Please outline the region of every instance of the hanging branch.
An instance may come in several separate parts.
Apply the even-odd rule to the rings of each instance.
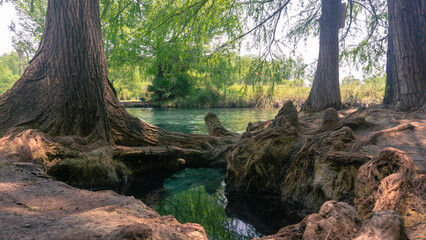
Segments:
[[[239,40],[250,34],[257,29],[262,26],[267,22],[272,19],[278,14],[281,14],[282,10],[289,4],[290,0],[288,0],[282,5],[274,12],[261,22],[257,25],[248,31],[232,40],[222,45],[215,50],[208,58],[212,57],[214,55],[218,52],[222,50],[222,49]]]
[[[108,3],[104,9],[101,15],[101,20],[102,20],[109,9],[110,6],[112,2],[113,1],[109,0]]]
[[[349,1],[350,15],[350,21],[347,29],[345,33],[341,38],[340,41],[343,41],[347,36],[351,27],[353,19],[353,1],[351,0]]]
[[[158,25],[148,30],[146,34],[151,32],[159,28],[165,24],[170,20],[177,16],[178,16],[188,10],[200,4],[199,2],[198,2],[191,5],[184,9],[182,9],[178,12],[171,15],[165,20]],[[203,6],[206,1],[204,0],[203,2]]]

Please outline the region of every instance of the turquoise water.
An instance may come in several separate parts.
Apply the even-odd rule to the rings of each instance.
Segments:
[[[142,180],[131,183],[122,193],[135,196],[153,208],[161,215],[173,215],[181,223],[191,222],[201,224],[205,229],[209,239],[249,239],[262,236],[253,226],[233,217],[229,217],[225,211],[227,200],[224,191],[224,182],[225,170],[201,168],[199,169],[185,169],[164,180],[163,182]],[[127,110],[135,116],[151,124],[170,130],[185,133],[207,134],[207,129],[204,122],[204,115],[211,111],[216,114],[225,128],[231,131],[240,133],[244,132],[248,122],[264,121],[274,118],[279,109],[250,109],[246,108],[230,109],[153,109],[133,108]]]
[[[178,109],[174,108],[166,109],[140,108],[129,108],[128,111],[135,116],[142,120],[157,126],[170,130],[185,133],[190,133],[207,134],[207,129],[204,122],[204,115],[210,112],[215,113],[225,128],[232,132],[236,132],[240,133],[244,132],[249,122],[264,121],[273,119],[278,112],[279,109],[265,109],[243,108],[234,108],[198,109]]]

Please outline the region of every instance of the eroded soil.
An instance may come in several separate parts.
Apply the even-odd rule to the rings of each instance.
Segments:
[[[53,179],[41,171],[39,167],[33,164],[17,162],[5,159],[0,159],[0,239],[130,239],[207,239],[204,229],[200,225],[191,223],[183,224],[178,223],[172,216],[161,216],[140,201],[133,198],[119,195],[111,191],[105,191],[93,192],[74,188]]]

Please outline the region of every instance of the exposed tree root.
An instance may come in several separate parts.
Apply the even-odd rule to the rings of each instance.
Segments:
[[[374,144],[374,143],[379,137],[383,137],[395,133],[407,130],[411,130],[415,129],[415,126],[409,123],[406,123],[393,128],[386,129],[378,131],[375,132],[371,134],[364,140],[362,142],[363,145]]]
[[[165,144],[158,146],[146,146],[142,147],[134,146],[103,145],[96,142],[91,144],[89,139],[73,136],[64,136],[52,137],[38,130],[26,130],[22,132],[12,131],[0,140],[0,155],[22,161],[37,163],[43,167],[46,172],[58,179],[79,187],[108,187],[113,186],[131,177],[146,176],[150,175],[167,176],[180,169],[187,167],[226,167],[225,156],[232,146],[241,137],[226,130],[214,114],[209,114],[206,118],[206,125],[217,136],[183,134],[170,132],[159,128],[157,133],[161,133],[158,141]]]
[[[340,119],[336,110],[332,108],[328,108],[324,113],[321,127],[313,133],[318,133],[337,130],[345,126],[349,127],[353,130],[355,130],[363,128],[367,128],[375,126],[375,124],[371,122],[366,121],[364,117],[358,116],[354,113],[342,119]]]
[[[220,121],[214,113],[207,113],[204,118],[207,128],[208,128],[208,132],[210,136],[221,137],[229,137],[237,139],[241,138],[240,137],[240,135],[229,131],[223,127]]]

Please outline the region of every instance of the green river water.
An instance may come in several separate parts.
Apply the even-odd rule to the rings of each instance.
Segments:
[[[209,239],[250,239],[263,235],[251,225],[234,217],[229,217],[225,211],[227,200],[224,191],[224,182],[225,170],[202,168],[200,169],[185,169],[177,173],[161,182],[134,181],[120,193],[134,196],[142,200],[161,215],[173,215],[181,223],[189,222],[201,224],[206,231]],[[255,109],[247,108],[225,109],[163,109],[141,108],[126,109],[136,117],[151,124],[170,130],[185,133],[207,134],[207,129],[204,122],[204,115],[211,111],[216,114],[225,128],[231,131],[240,133],[244,132],[248,122],[264,121],[274,118],[279,109]]]

